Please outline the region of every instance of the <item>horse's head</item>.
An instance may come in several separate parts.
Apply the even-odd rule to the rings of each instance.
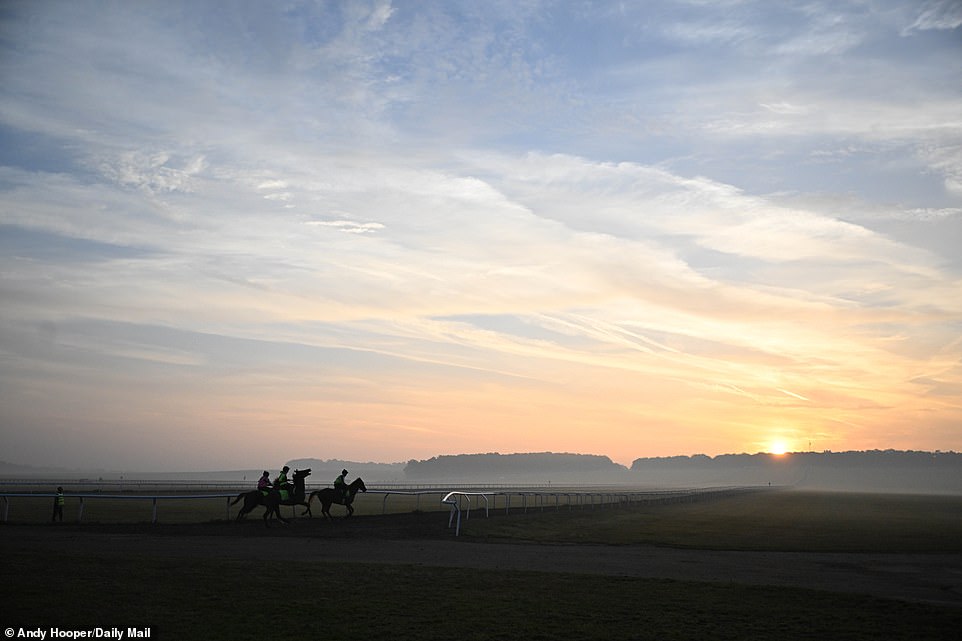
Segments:
[[[304,470],[295,470],[293,474],[293,479],[296,483],[296,481],[301,480],[305,478],[311,474],[311,470],[312,469],[308,468]]]
[[[365,485],[362,479],[361,478],[357,478],[352,485],[355,485],[357,490],[361,491],[362,492],[366,492],[367,490]]]

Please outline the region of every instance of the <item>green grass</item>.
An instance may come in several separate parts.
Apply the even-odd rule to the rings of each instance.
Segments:
[[[741,494],[688,503],[586,509],[561,507],[485,519],[475,515],[463,526],[462,535],[479,539],[504,539],[567,543],[646,544],[707,549],[805,551],[910,552],[962,552],[962,497],[786,491]]]
[[[43,556],[5,555],[0,561],[4,581],[0,596],[4,604],[3,627],[82,629],[135,626],[152,628],[152,639],[314,639],[469,640],[754,639],[865,639],[945,639],[962,624],[962,610],[794,589],[575,575],[339,563],[266,564],[260,561],[181,560],[149,557],[79,556],[64,550]]]

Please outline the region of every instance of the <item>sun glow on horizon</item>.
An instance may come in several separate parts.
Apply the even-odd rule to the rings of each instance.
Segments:
[[[785,441],[781,440],[775,440],[770,443],[769,448],[770,453],[776,456],[781,456],[787,453],[789,449],[789,447]]]

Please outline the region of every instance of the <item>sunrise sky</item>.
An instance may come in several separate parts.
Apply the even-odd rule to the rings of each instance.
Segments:
[[[962,449],[962,4],[956,1],[474,2],[2,2],[0,26],[0,459],[23,464],[162,470],[273,468],[295,457],[391,462],[455,453],[552,451],[603,454],[624,465],[645,456],[791,450]]]

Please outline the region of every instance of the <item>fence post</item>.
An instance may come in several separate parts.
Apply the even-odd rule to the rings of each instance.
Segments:
[[[80,495],[79,499],[80,503],[79,504],[78,515],[77,519],[78,523],[82,521],[84,509],[84,497]]]

